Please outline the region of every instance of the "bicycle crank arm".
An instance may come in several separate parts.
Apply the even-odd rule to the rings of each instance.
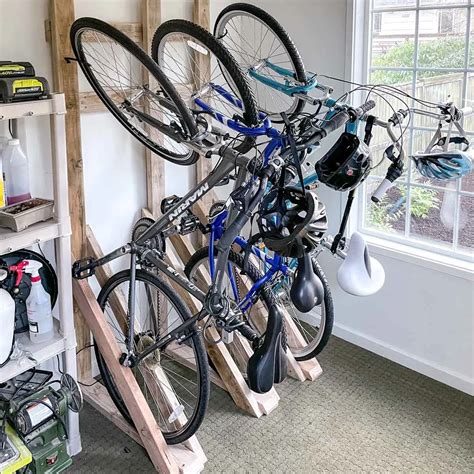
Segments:
[[[122,104],[126,111],[134,115],[138,118],[143,122],[149,125],[173,139],[179,143],[183,142],[185,138],[176,128],[172,126],[174,124],[168,125],[164,124],[164,123],[148,114],[137,109],[127,101]]]

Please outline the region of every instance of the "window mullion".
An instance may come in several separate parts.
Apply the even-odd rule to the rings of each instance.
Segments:
[[[412,164],[412,160],[408,160],[407,183],[406,197],[405,214],[405,235],[408,239],[410,235],[411,219],[411,184]],[[414,55],[414,66],[412,78],[412,96],[416,97],[417,70],[418,62],[419,25],[419,0],[416,2],[417,9],[415,15]],[[413,147],[414,139],[414,135],[413,124],[410,129],[411,141],[411,147]],[[414,102],[412,99],[411,105],[413,108]]]

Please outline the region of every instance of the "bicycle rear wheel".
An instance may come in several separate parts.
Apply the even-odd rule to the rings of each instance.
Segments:
[[[320,313],[316,316],[314,312],[306,313],[301,313],[296,310],[290,298],[291,280],[287,278],[273,287],[276,296],[285,307],[304,339],[304,344],[295,345],[289,344],[290,349],[296,360],[301,361],[307,360],[313,358],[321,352],[327,344],[332,332],[334,317],[334,306],[331,292],[326,277],[317,261],[313,258],[313,268],[315,273],[320,279],[324,288],[324,298],[322,304],[315,309]]]
[[[171,343],[162,350],[156,350],[140,362],[131,370],[168,444],[174,444],[183,442],[195,433],[203,420],[207,406],[210,388],[206,353],[202,339],[197,330],[193,330],[190,336],[185,341]],[[135,308],[136,312],[134,350],[140,353],[191,317],[188,308],[169,285],[159,278],[143,270],[137,270]],[[128,333],[127,300],[125,295],[129,295],[130,271],[126,270],[118,273],[108,280],[98,296],[98,301],[122,351],[126,352],[126,342]],[[117,408],[129,423],[133,424],[131,417],[114,381],[111,373],[96,343],[95,345],[96,358],[104,384]]]
[[[183,137],[190,138],[198,132],[194,119],[176,91],[156,64],[143,50],[119,30],[104,22],[94,18],[80,18],[73,23],[70,33],[70,39],[74,53],[85,76],[95,92],[110,112],[132,135],[153,152],[173,163],[187,165],[195,163],[200,156],[171,134],[165,135],[157,128],[144,122],[142,114],[146,114],[161,124],[171,126]]]
[[[183,20],[170,20],[159,26],[155,33],[152,44],[152,56],[179,92],[182,98],[189,106],[198,108],[195,100],[196,96],[223,116],[236,119],[244,125],[251,127],[258,124],[257,106],[249,86],[239,66],[228,52],[208,31],[193,23]],[[238,152],[245,153],[252,147],[255,141],[252,137],[245,136],[239,138],[239,133],[226,128],[223,132],[235,138],[237,146],[233,146]],[[233,101],[229,101],[213,86],[221,86],[228,92],[233,94],[241,103],[241,108]],[[213,119],[213,124],[218,126],[220,121]]]
[[[265,60],[275,65],[291,71],[294,80],[304,83],[307,78],[302,60],[295,46],[287,32],[273,17],[263,10],[253,5],[244,3],[238,3],[227,6],[219,15],[214,26],[214,35],[233,55],[245,73],[254,68],[263,76],[276,81],[283,86],[288,79],[266,65]],[[256,98],[258,107],[270,116],[273,121],[281,122],[281,113],[285,112],[290,118],[296,117],[303,109],[305,102],[301,99],[289,96],[282,92],[256,79],[251,79],[250,84]]]
[[[246,275],[242,275],[243,267],[243,256],[232,250],[229,254],[227,275],[224,282],[224,289],[233,308],[246,296],[251,286],[263,276],[251,262],[247,268]],[[261,337],[266,333],[268,309],[274,303],[270,286],[265,285],[262,289],[257,292],[252,300],[253,304],[249,309],[241,314],[241,320],[247,324]],[[209,281],[206,276],[210,275],[209,262],[209,247],[206,246],[195,252],[186,264],[184,271],[188,279],[203,291],[207,292],[209,288]],[[232,343],[229,347],[242,374],[246,377],[247,371],[247,360],[249,355],[243,346]],[[283,346],[286,351],[286,333],[284,329],[283,336]],[[215,260],[219,252],[215,248]]]

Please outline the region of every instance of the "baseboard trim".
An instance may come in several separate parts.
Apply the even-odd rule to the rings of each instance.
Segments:
[[[470,378],[444,367],[405,352],[396,347],[388,345],[382,341],[378,340],[339,323],[335,322],[333,329],[333,334],[338,337],[365,349],[424,375],[468,394],[474,397],[474,379]],[[309,318],[319,318],[318,314],[312,314]]]

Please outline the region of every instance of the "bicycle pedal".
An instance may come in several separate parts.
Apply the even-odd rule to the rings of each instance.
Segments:
[[[96,261],[93,257],[88,257],[83,259],[75,261],[72,267],[72,274],[73,278],[79,280],[88,278],[94,275],[96,266],[97,266]]]

